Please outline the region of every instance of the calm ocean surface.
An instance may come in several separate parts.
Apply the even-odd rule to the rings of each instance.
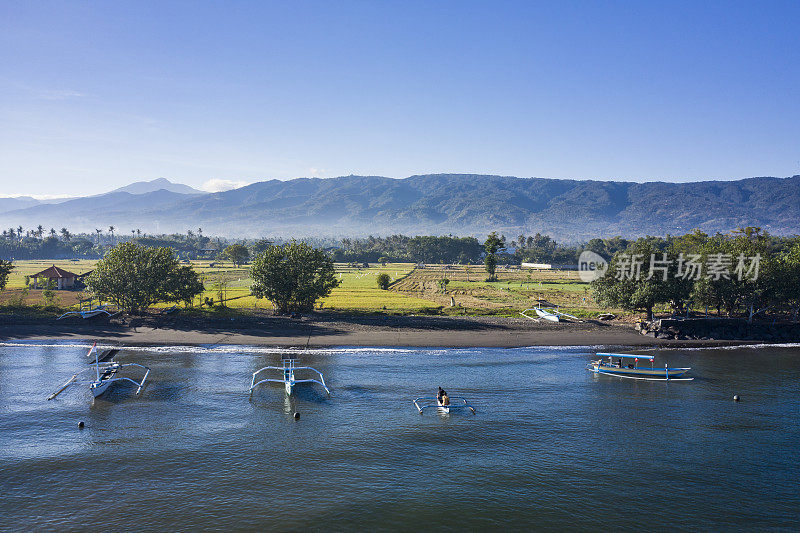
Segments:
[[[45,398],[85,364],[86,345],[5,344],[0,344],[0,530],[350,530],[497,530],[510,528],[545,530],[800,530],[800,347],[772,347],[702,350],[665,350],[657,353],[657,363],[692,367],[693,382],[657,383],[597,376],[584,369],[594,350],[587,348],[457,349],[391,349],[347,348],[298,351],[301,362],[320,369],[333,392],[329,399],[314,388],[298,388],[297,398],[287,399],[280,385],[263,387],[248,399],[249,374],[262,366],[278,363],[285,350],[230,346],[207,348],[171,347],[122,349],[116,360],[146,364],[153,370],[139,398],[123,384],[93,402],[87,387],[77,387],[48,402]],[[466,396],[477,409],[475,417],[465,411],[444,416],[429,410],[422,417],[411,403],[414,396],[432,396],[439,384],[453,396]]]

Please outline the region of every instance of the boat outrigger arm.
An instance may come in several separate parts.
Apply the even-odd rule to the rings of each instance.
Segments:
[[[98,397],[106,391],[113,383],[127,381],[136,386],[135,396],[140,393],[150,372],[150,368],[136,363],[127,363],[123,364],[110,360],[118,350],[112,350],[107,354],[99,355],[95,343],[89,351],[88,356],[95,355],[95,362],[91,364],[89,368],[75,374],[55,392],[48,396],[46,400],[52,400],[73,384],[87,384],[94,397]],[[116,372],[125,367],[138,367],[144,369],[145,372],[140,382],[128,377],[118,377]],[[80,379],[85,373],[94,371],[94,379]]]
[[[291,395],[295,384],[302,383],[315,383],[323,387],[327,394],[330,395],[330,391],[326,385],[322,373],[314,368],[306,366],[301,367],[295,366],[296,359],[284,359],[282,367],[274,366],[268,366],[260,369],[253,373],[249,393],[252,395],[254,388],[264,383],[279,383],[284,384],[287,395]],[[269,370],[278,370],[283,372],[283,379],[278,379],[268,378],[257,380],[257,375]],[[319,376],[319,380],[313,379],[295,379],[295,372],[299,370],[305,370],[313,372]]]
[[[587,369],[597,374],[611,375],[622,378],[656,381],[690,381],[695,379],[682,377],[692,368],[670,368],[665,364],[663,369],[654,367],[654,356],[641,354],[600,353],[595,354],[600,358],[587,364]],[[650,361],[650,368],[637,366],[640,360]],[[626,364],[622,360],[630,360],[633,359],[633,363]],[[615,357],[618,361],[614,362]]]
[[[439,409],[449,413],[449,409],[458,408],[468,408],[473,414],[477,414],[474,407],[468,403],[466,399],[462,397],[454,397],[450,398],[450,404],[446,405],[440,405],[437,397],[420,397],[413,400],[414,405],[418,410],[420,414],[423,414],[424,409]]]

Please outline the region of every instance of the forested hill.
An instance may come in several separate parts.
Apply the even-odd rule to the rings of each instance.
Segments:
[[[740,226],[759,226],[772,233],[782,235],[800,233],[800,175],[787,178],[760,177],[734,181],[712,181],[685,183],[641,183],[468,175],[440,174],[394,179],[375,176],[350,176],[326,179],[271,180],[224,192],[201,194],[150,193],[148,198],[132,195],[121,202],[118,193],[93,197],[90,205],[78,199],[52,206],[39,206],[0,213],[0,227],[19,225],[69,226],[73,231],[87,231],[112,224],[125,231],[138,227],[145,231],[181,231],[202,226],[206,232],[235,236],[273,236],[415,234],[482,234],[496,230],[510,235],[544,232],[561,241],[578,241],[600,236],[624,236],[680,234],[699,228],[706,232],[728,232]]]

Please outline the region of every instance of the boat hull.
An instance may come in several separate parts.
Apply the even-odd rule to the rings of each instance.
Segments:
[[[100,376],[99,380],[94,381],[90,386],[90,390],[95,398],[105,393],[110,386],[115,380],[116,373],[119,369],[119,365],[115,363],[104,368]]]
[[[546,320],[555,322],[559,322],[559,318],[558,316],[539,309],[534,309],[534,310],[538,316]]]
[[[100,396],[106,392],[112,383],[112,380],[103,380],[99,382],[94,382],[90,387],[91,392],[95,398],[96,397]]]
[[[626,368],[610,367],[599,365],[593,365],[590,370],[599,374],[603,374],[630,377],[653,378],[660,379],[677,378],[681,377],[688,372],[691,368],[670,368],[666,369],[648,368]]]

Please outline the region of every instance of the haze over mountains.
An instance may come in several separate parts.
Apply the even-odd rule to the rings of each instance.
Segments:
[[[111,191],[112,193],[119,192],[125,192],[133,194],[145,194],[158,191],[163,190],[175,193],[188,194],[205,194],[205,192],[191,187],[187,185],[171,182],[165,178],[159,178],[149,181],[141,181],[135,182],[123,187]]]
[[[711,181],[687,183],[645,183],[443,174],[412,176],[401,180],[377,176],[350,176],[326,179],[314,178],[263,181],[225,192],[207,193],[162,178],[148,182],[138,182],[101,195],[45,203],[29,198],[0,198],[0,227],[66,227],[73,232],[89,231],[114,225],[121,234],[137,228],[145,232],[182,232],[202,226],[204,233],[238,237],[280,236],[284,237],[385,235],[394,233],[480,235],[496,230],[509,236],[541,232],[570,243],[595,237],[679,234],[699,228],[706,232],[728,232],[740,226],[757,225],[777,235],[800,234],[800,174],[789,178],[760,177],[734,181]]]

